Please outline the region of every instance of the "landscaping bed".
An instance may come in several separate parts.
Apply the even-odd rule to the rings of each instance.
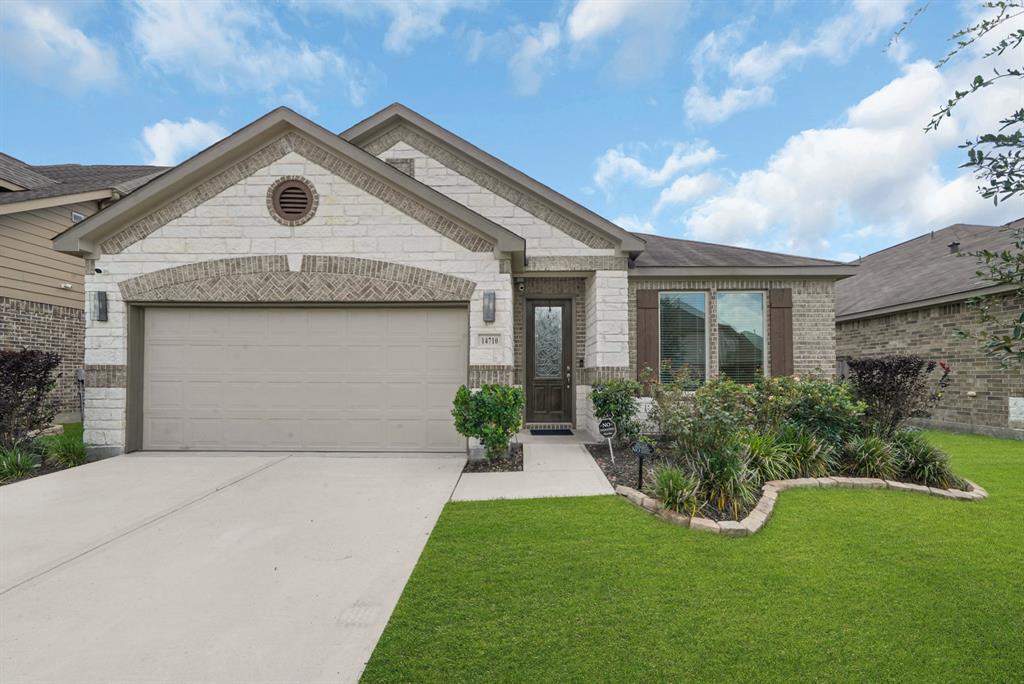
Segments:
[[[615,448],[614,452],[615,462],[612,461],[607,442],[586,444],[588,450],[609,481],[613,486],[620,485],[636,488],[638,481],[638,472],[639,460],[629,448]],[[651,475],[659,460],[657,454],[653,457],[645,457],[644,462],[644,483],[650,482]]]
[[[16,447],[0,447],[0,486],[10,484],[74,467],[85,462],[85,449],[82,439],[82,423],[64,424],[61,432],[38,437],[20,444]]]
[[[509,445],[507,456],[499,458],[468,459],[463,471],[465,473],[510,472],[523,471],[523,444],[514,442]]]

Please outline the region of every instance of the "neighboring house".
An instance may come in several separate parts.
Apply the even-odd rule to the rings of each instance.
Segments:
[[[86,322],[86,440],[99,455],[139,449],[198,450],[464,451],[467,442],[452,427],[451,402],[459,384],[504,383],[525,386],[527,424],[594,429],[589,394],[592,383],[613,378],[637,378],[643,366],[687,365],[695,375],[778,373],[835,372],[833,283],[856,269],[840,263],[629,233],[397,103],[337,135],[285,108],[276,109],[55,239],[56,249],[88,259],[88,306],[105,296],[108,318]]]
[[[932,360],[948,362],[952,369],[952,383],[926,425],[1007,437],[1024,438],[1024,371],[1020,367],[1002,368],[998,361],[985,355],[979,341],[957,336],[956,330],[977,330],[978,314],[965,300],[981,294],[997,294],[992,311],[1002,320],[1021,315],[1024,299],[977,276],[978,260],[964,253],[986,249],[994,251],[1012,248],[1011,232],[991,226],[957,224],[921,236],[860,259],[858,275],[840,282],[836,286],[837,352],[841,373],[847,359],[898,354],[916,354]]]
[[[33,166],[0,152],[0,348],[25,348],[56,352],[61,356],[57,393],[59,415],[62,420],[78,419],[79,395],[76,374],[83,364],[84,338],[84,262],[80,257],[54,252],[51,241],[53,237],[144,183],[163,169],[149,166],[85,166],[74,164]]]

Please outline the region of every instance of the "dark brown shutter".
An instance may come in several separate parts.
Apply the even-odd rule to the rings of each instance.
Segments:
[[[645,369],[650,368],[657,374],[660,366],[658,345],[659,339],[659,292],[655,290],[648,290],[638,289],[636,294],[637,308],[637,367],[638,379],[642,376]]]
[[[772,376],[793,375],[793,334],[792,311],[792,289],[784,289],[773,289],[769,291],[770,359],[770,372]]]

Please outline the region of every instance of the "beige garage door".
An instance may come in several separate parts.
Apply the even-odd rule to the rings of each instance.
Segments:
[[[466,381],[468,358],[468,322],[465,308],[151,308],[145,311],[142,447],[152,450],[287,450],[397,452],[448,452],[465,450],[465,441],[453,428],[450,406],[457,387]]]

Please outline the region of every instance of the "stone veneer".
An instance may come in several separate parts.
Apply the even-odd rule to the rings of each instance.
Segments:
[[[705,291],[708,295],[708,345],[707,354],[709,377],[718,375],[718,344],[717,317],[715,293],[720,290],[766,291],[776,288],[792,289],[793,305],[792,313],[794,374],[835,377],[834,281],[828,279],[690,278],[637,278],[629,281],[629,365],[632,377],[637,377],[636,336],[636,289],[679,290]],[[765,334],[766,357],[770,359],[770,309],[768,309]]]
[[[453,152],[449,148],[406,126],[399,125],[387,130],[364,146],[369,153],[389,159],[412,158],[408,153],[415,150],[424,158],[436,162],[423,168],[415,167],[414,176],[432,186],[431,178],[442,167],[467,180],[484,192],[473,193],[492,198],[485,206],[495,206],[493,198],[498,198],[538,219],[545,224],[593,249],[613,249],[614,245],[610,239],[576,221],[550,203],[518,188],[481,165]],[[473,203],[465,203],[472,208],[477,209]]]
[[[837,354],[840,359],[875,357],[896,354],[916,354],[936,361],[943,360],[951,365],[952,382],[929,420],[920,422],[928,426],[1024,439],[1024,371],[1001,367],[998,361],[985,355],[979,341],[956,336],[956,329],[974,330],[978,328],[977,315],[966,302],[955,302],[913,310],[837,323]],[[1004,294],[992,307],[992,313],[1004,320],[1019,316],[1024,304],[1024,299]],[[1011,412],[1011,402],[1020,406],[1019,413]]]
[[[62,418],[73,419],[79,415],[80,403],[77,372],[83,366],[84,356],[85,319],[83,310],[4,297],[0,297],[0,348],[18,350],[23,348],[57,353],[61,358],[57,371],[58,375],[55,395],[58,405],[58,411]]]

